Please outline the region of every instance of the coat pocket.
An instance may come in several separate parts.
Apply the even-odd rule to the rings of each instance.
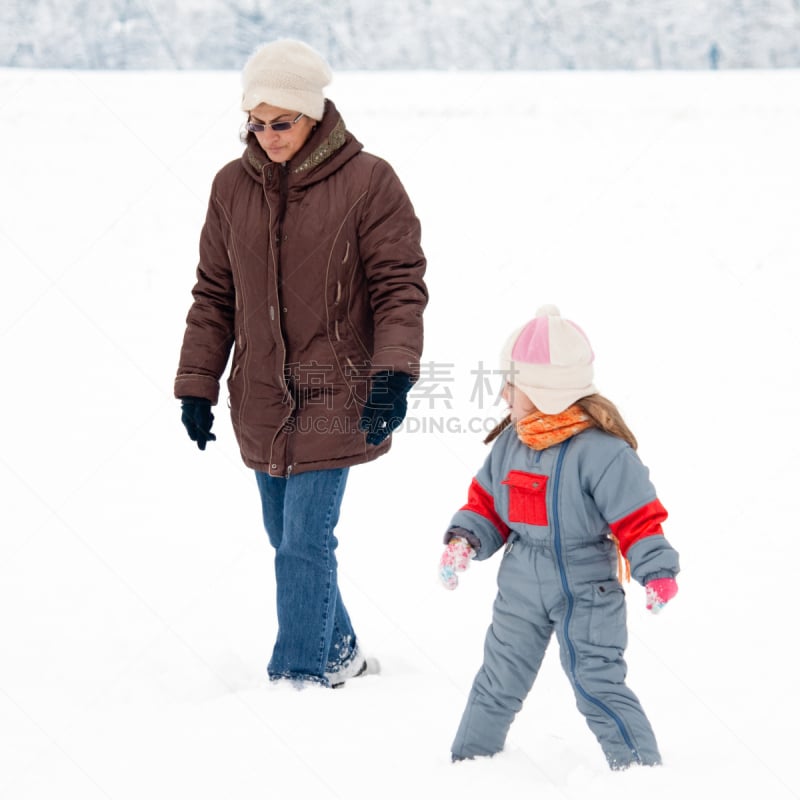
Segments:
[[[548,476],[512,470],[501,483],[509,487],[509,521],[541,526],[546,526],[548,522],[547,508],[546,501]]]

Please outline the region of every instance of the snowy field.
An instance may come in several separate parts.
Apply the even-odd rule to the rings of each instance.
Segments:
[[[271,551],[262,528],[255,480],[241,462],[224,405],[217,410],[216,441],[202,454],[186,437],[172,388],[210,183],[218,167],[239,154],[238,73],[124,74],[0,70],[0,219],[2,403],[0,537],[0,798],[38,798],[331,798],[486,797],[554,799],[723,797],[798,798],[797,578],[800,439],[796,422],[800,340],[800,73],[338,74],[329,93],[366,149],[388,158],[402,178],[422,219],[431,299],[427,315],[425,396],[420,388],[390,456],[352,471],[339,529],[342,592],[365,648],[381,660],[384,672],[334,692],[269,686],[265,671],[275,632]],[[435,577],[442,533],[486,453],[479,427],[499,415],[490,374],[505,336],[547,301],[584,327],[595,346],[597,386],[621,407],[668,511],[667,535],[682,555],[681,593],[657,618],[645,611],[642,587],[629,587],[629,682],[652,720],[666,764],[611,774],[575,705],[554,644],[502,755],[451,766],[448,751],[482,652],[498,559],[472,565],[454,594],[441,589]]]

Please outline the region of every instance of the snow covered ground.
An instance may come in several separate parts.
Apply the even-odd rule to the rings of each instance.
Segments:
[[[224,406],[218,410],[215,442],[202,454],[186,437],[171,390],[211,177],[222,164],[240,154],[237,73],[124,74],[0,70],[0,266],[0,354],[4,371],[0,447],[0,798],[405,798],[409,796],[583,798],[592,795],[659,800],[706,795],[798,799],[796,650],[798,429],[800,253],[800,73],[338,74],[329,90],[353,132],[399,172],[422,219],[431,290],[425,354],[429,397],[419,394],[390,456],[352,471],[339,529],[342,591],[363,642],[383,663],[383,672],[335,692],[269,687],[264,673],[275,631],[271,553],[261,525],[255,479],[241,463]],[[478,380],[481,369],[491,371],[505,335],[547,301],[585,328],[595,347],[598,387],[621,406],[670,515],[665,531],[682,556],[681,592],[658,618],[645,612],[643,589],[629,586],[629,680],[654,724],[666,765],[612,775],[578,712],[553,648],[502,753],[492,760],[450,765],[449,749],[480,655],[493,597],[496,560],[473,565],[452,594],[435,579],[442,532],[486,453],[478,427],[503,411]]]

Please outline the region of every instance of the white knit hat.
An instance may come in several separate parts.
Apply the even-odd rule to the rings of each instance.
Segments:
[[[325,100],[322,89],[332,81],[332,74],[329,66],[320,54],[308,45],[300,41],[283,39],[262,46],[247,60],[242,75],[243,96],[241,107],[243,111],[250,111],[262,103],[302,113],[318,121],[323,117]]]
[[[561,317],[559,309],[552,305],[545,305],[538,310],[534,319],[515,331],[506,342],[501,353],[501,369],[508,373],[508,381],[525,393],[537,408],[546,414],[559,414],[580,398],[598,392],[592,382],[594,354],[586,336],[580,328],[572,322]]]

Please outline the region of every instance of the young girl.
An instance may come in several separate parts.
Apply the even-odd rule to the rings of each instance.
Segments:
[[[440,563],[440,577],[447,588],[456,588],[458,571],[466,569],[471,558],[486,560],[505,544],[505,552],[498,573],[498,592],[485,642],[484,662],[474,681],[452,748],[453,761],[496,754],[502,749],[510,726],[533,684],[553,632],[558,639],[562,666],[572,685],[578,705],[612,769],[624,769],[633,764],[656,765],[662,761],[651,726],[635,694],[625,685],[627,632],[624,590],[616,575],[623,556],[633,577],[646,588],[646,607],[656,613],[677,593],[678,554],[664,538],[660,524],[668,517],[636,452],[637,442],[612,403],[597,393],[593,383],[593,351],[584,333],[553,306],[543,306],[534,319],[511,335],[502,352],[502,366],[509,376],[503,394],[511,413],[485,440],[495,441],[489,456],[473,480],[466,505],[455,514],[445,538],[447,546]]]

